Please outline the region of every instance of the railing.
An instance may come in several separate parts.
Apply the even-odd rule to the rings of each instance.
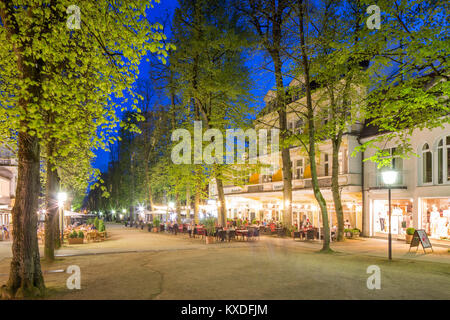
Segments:
[[[228,187],[224,188],[224,194],[241,193],[251,193],[267,191],[279,191],[283,190],[283,181],[278,181],[276,182],[268,182],[260,184],[254,185],[250,185],[239,187],[236,186],[232,187]],[[361,185],[361,174],[341,174],[338,179],[340,186],[351,185]],[[292,180],[292,185],[294,189],[305,189],[312,188],[312,178],[306,179],[298,179]],[[324,177],[318,177],[319,187],[331,187],[331,176],[326,176]]]
[[[385,188],[389,187],[383,182],[382,176],[380,171],[378,171],[374,173],[370,173],[366,178],[368,180],[365,185],[369,187],[370,188]],[[390,187],[402,187],[406,185],[406,182],[409,176],[409,174],[408,170],[402,170],[400,171],[396,171],[398,172],[397,181]]]

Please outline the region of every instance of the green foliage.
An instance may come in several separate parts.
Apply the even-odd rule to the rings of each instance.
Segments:
[[[73,232],[69,234],[69,238],[72,238],[73,239],[78,237],[78,233],[74,230]]]
[[[84,1],[81,5],[81,29],[70,30],[65,23],[68,19],[66,8],[74,3],[67,0],[46,1],[35,0],[24,5],[23,0],[0,1],[1,22],[0,27],[0,101],[0,118],[8,121],[0,121],[0,137],[14,141],[20,131],[38,137],[42,147],[42,155],[50,166],[57,168],[63,188],[75,192],[84,192],[89,183],[95,181],[100,172],[91,166],[95,148],[109,150],[110,145],[115,142],[119,126],[131,131],[139,131],[135,124],[122,122],[118,116],[118,110],[125,111],[122,105],[131,99],[132,117],[138,120],[142,117],[137,104],[143,97],[134,91],[133,85],[139,73],[139,65],[143,57],[152,54],[164,63],[169,50],[175,49],[173,45],[168,43],[159,23],[152,24],[144,17],[147,10],[153,7],[154,2],[146,0],[115,2],[113,10],[110,1]],[[108,195],[107,189],[102,188],[102,195]],[[49,153],[47,147],[54,147]]]
[[[99,230],[99,223],[100,219],[99,221],[98,217],[96,217],[93,222],[94,227],[98,230]]]
[[[215,234],[216,220],[215,218],[210,217],[203,220],[202,223],[205,227],[205,229],[207,232],[208,236],[212,236]]]
[[[415,231],[415,228],[409,227],[411,228],[407,228],[406,230],[406,234],[410,235],[414,235]]]
[[[359,234],[361,232],[358,228],[354,228],[350,230],[351,232],[351,233],[355,234]]]
[[[158,228],[159,229],[161,222],[161,220],[157,217],[153,219],[153,223],[154,227]]]
[[[83,231],[79,231],[78,234],[78,238],[84,238],[84,234]]]
[[[256,225],[257,224],[257,220],[255,219],[253,219],[252,222],[253,225]]]
[[[104,220],[102,219],[103,220],[99,220],[98,225],[98,231],[100,232],[104,232],[106,228],[105,227]]]
[[[415,129],[437,128],[446,123],[450,123],[450,109],[449,100],[450,94],[449,73],[449,54],[447,1],[440,0],[431,2],[423,0],[395,2],[384,0],[377,3],[381,8],[383,17],[380,31],[363,33],[362,44],[373,60],[369,70],[374,89],[370,93],[367,100],[367,118],[371,119],[370,124],[379,128],[384,134],[372,138],[356,150],[363,151],[369,148],[375,149],[375,156],[365,159],[378,163],[378,167],[390,166],[392,157],[399,157],[406,158],[416,153],[411,147],[410,136]],[[383,145],[388,141],[397,146],[395,154],[391,155],[386,155]],[[362,1],[369,6],[370,0]]]

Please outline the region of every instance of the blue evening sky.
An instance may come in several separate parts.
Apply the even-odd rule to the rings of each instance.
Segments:
[[[248,58],[247,64],[250,69],[252,74],[253,84],[252,94],[254,95],[255,103],[255,107],[258,108],[263,104],[263,98],[267,91],[273,87],[275,83],[273,74],[269,71],[261,67],[266,59],[261,56],[255,55]],[[150,20],[153,22],[161,22],[167,19],[168,14],[171,22],[174,11],[178,4],[178,0],[161,0],[160,4],[155,4],[155,8],[150,10]],[[97,156],[93,164],[94,167],[99,169],[103,172],[107,170],[110,157],[110,152],[106,152],[102,150],[99,150],[95,152]],[[147,78],[150,71],[150,64],[143,59],[139,68],[140,71],[138,76],[139,80]],[[163,30],[169,38],[172,30]]]

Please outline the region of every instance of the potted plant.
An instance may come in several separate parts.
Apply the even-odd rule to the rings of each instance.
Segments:
[[[407,228],[406,231],[405,239],[407,244],[410,244],[413,238],[414,232],[415,234],[415,229],[410,227],[411,228]]]
[[[94,227],[98,230],[99,230],[99,221],[98,217],[96,217],[93,222]]]
[[[158,218],[154,218],[153,221],[153,232],[158,232],[161,222],[162,221]]]
[[[151,223],[147,223],[148,232],[151,232],[153,228],[153,224]]]
[[[351,229],[352,238],[359,238],[360,232],[361,231],[357,228],[353,228],[355,229]]]
[[[83,244],[84,236],[83,234],[83,238],[79,238],[79,237],[78,233],[74,230],[73,232],[69,234],[69,236],[68,241],[69,245],[78,244]]]
[[[215,219],[213,218],[206,218],[204,222],[206,232],[207,232],[206,240],[206,244],[210,244],[214,242],[215,224]]]
[[[344,233],[347,238],[348,238],[352,237],[352,233],[351,229],[346,228],[345,230],[344,228]]]

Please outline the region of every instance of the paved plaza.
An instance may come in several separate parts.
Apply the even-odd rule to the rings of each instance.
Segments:
[[[154,234],[143,230],[126,228],[120,225],[108,224],[107,229],[110,236],[107,241],[80,245],[66,246],[57,251],[57,260],[51,264],[42,262],[49,299],[271,299],[450,299],[450,255],[448,248],[436,247],[434,253],[424,255],[421,249],[416,253],[407,253],[409,246],[401,242],[394,242],[394,261],[390,262],[386,259],[386,241],[375,239],[350,240],[343,243],[333,244],[335,254],[319,254],[320,243],[310,243],[262,236],[260,241],[221,243],[206,245],[202,239],[189,239],[188,235]],[[70,265],[79,265],[81,272],[81,290],[69,290],[66,286],[68,274],[63,272]],[[2,242],[0,250],[0,283],[6,283],[11,253],[7,242]],[[368,277],[367,268],[372,265],[379,266],[381,273],[381,290],[369,290],[366,284]]]

